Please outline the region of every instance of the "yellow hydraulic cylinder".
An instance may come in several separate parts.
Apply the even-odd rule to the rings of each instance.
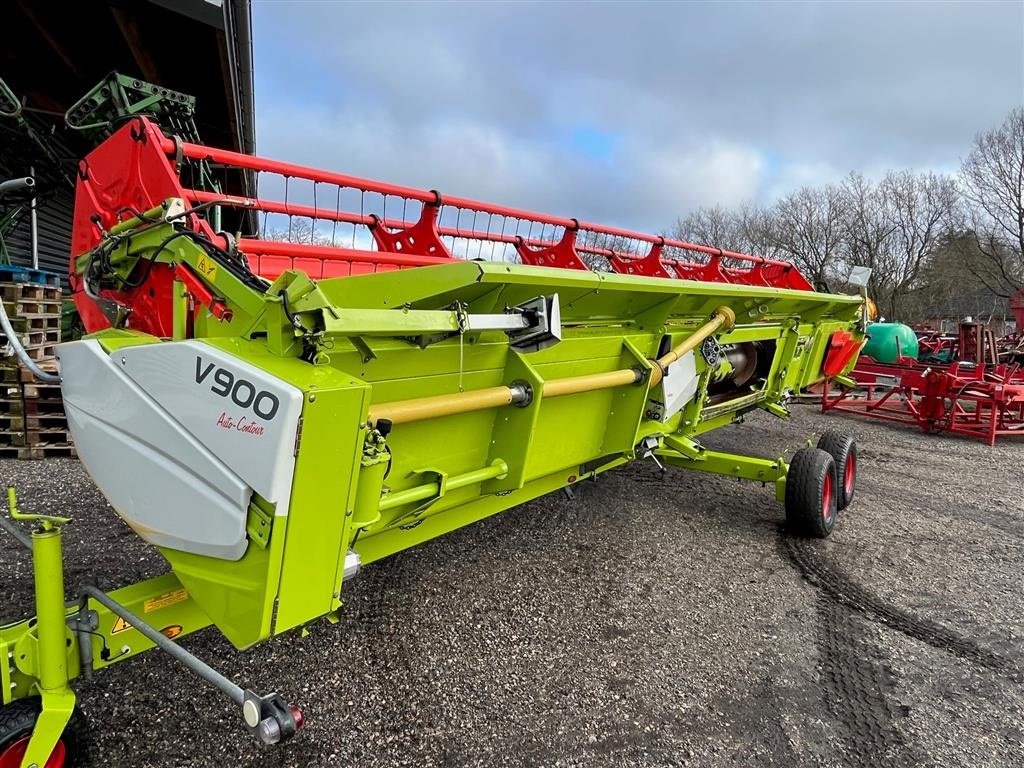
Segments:
[[[376,424],[381,420],[387,420],[394,424],[409,423],[444,416],[479,411],[529,400],[529,392],[519,384],[394,402],[373,406],[370,415],[371,424]],[[590,374],[546,381],[543,385],[543,397],[548,398],[612,388],[638,383],[643,380],[643,373],[637,369],[628,368],[597,374]],[[729,307],[721,306],[713,314],[711,319],[664,356],[658,359],[651,375],[651,386],[660,382],[667,367],[721,329],[729,329],[735,323],[735,314]]]

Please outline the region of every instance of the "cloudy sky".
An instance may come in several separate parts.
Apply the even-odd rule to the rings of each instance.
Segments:
[[[660,231],[694,206],[771,200],[795,187],[838,179],[854,168],[871,174],[894,166],[954,170],[976,132],[1000,122],[1011,108],[1024,102],[1024,2],[610,3],[432,3],[276,2],[253,0],[258,152],[262,155],[569,216]]]

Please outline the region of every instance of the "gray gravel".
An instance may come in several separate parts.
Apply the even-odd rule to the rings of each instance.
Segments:
[[[210,630],[187,639],[185,645],[246,686],[281,692],[304,707],[309,726],[285,747],[266,749],[253,743],[226,702],[155,651],[114,667],[78,689],[94,731],[98,765],[110,766],[760,766],[1024,766],[1024,590],[1021,579],[1024,562],[1024,444],[1005,443],[995,447],[867,422],[823,417],[810,406],[799,406],[788,424],[762,414],[708,437],[710,446],[777,455],[830,425],[855,432],[860,442],[860,488],[830,541],[806,544],[785,537],[771,488],[678,471],[661,480],[652,464],[633,465],[584,486],[573,502],[554,494],[367,568],[349,589],[341,623],[318,625],[310,637],[285,636],[242,654]],[[0,479],[17,482],[26,508],[72,514],[76,523],[67,529],[69,583],[95,576],[107,588],[161,572],[162,560],[119,522],[76,461],[0,462]],[[6,613],[29,610],[29,563],[4,537],[2,579]]]

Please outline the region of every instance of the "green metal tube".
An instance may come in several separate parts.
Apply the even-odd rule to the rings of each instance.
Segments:
[[[67,688],[68,677],[63,573],[61,537],[59,530],[36,531],[32,535],[35,596],[37,619],[39,686],[42,691],[59,691]]]
[[[384,496],[380,501],[379,510],[384,511],[410,503],[427,499],[441,493],[441,484],[436,482],[425,484]],[[505,475],[508,471],[507,463],[501,459],[495,459],[490,466],[448,478],[445,484],[445,490],[454,490]]]
[[[167,210],[162,203],[143,213],[143,218],[133,216],[111,227],[110,234],[118,234],[138,227],[146,223],[150,223],[154,220],[162,220],[166,214]]]

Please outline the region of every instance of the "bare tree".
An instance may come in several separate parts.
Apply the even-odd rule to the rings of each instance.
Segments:
[[[897,319],[900,315],[903,299],[921,284],[921,271],[931,253],[950,232],[958,204],[956,184],[951,178],[929,172],[889,171],[878,184],[854,172],[843,184],[846,209],[844,241],[848,263],[871,267],[873,271],[869,290],[889,318]]]
[[[842,183],[846,214],[844,226],[843,247],[845,261],[849,264],[871,267],[872,274],[868,287],[869,294],[879,303],[888,299],[890,280],[884,269],[885,253],[890,238],[895,226],[889,214],[889,207],[883,190],[861,174],[853,172]]]
[[[779,247],[805,274],[814,285],[822,287],[841,273],[841,247],[846,228],[846,197],[840,187],[829,185],[819,188],[803,187],[779,200],[774,208],[773,234]]]
[[[706,245],[741,253],[746,253],[770,259],[788,259],[792,257],[779,245],[779,239],[777,218],[774,210],[746,202],[734,211],[718,206],[698,209],[678,220],[671,234],[675,238],[702,245]]]
[[[719,206],[698,208],[682,218],[678,219],[671,234],[674,238],[701,245],[706,245],[732,251],[745,252],[749,247],[749,242],[745,235],[741,218],[736,212]]]
[[[956,184],[950,177],[929,172],[917,174],[909,171],[890,171],[879,185],[888,210],[886,214],[892,224],[892,231],[882,252],[882,262],[889,287],[889,303],[893,318],[897,317],[902,299],[918,285],[922,268],[930,254],[949,232],[959,200]]]
[[[963,195],[970,205],[967,223],[975,238],[975,246],[987,263],[984,269],[971,269],[988,287],[999,295],[1008,296],[1016,288],[1024,287],[1024,108],[1019,107],[1012,110],[1000,126],[977,135],[971,150],[962,163],[960,178]]]
[[[742,205],[737,214],[740,219],[744,238],[750,253],[769,259],[782,260],[787,260],[791,258],[790,254],[780,245],[781,239],[779,218],[775,208],[768,208],[749,203]]]

